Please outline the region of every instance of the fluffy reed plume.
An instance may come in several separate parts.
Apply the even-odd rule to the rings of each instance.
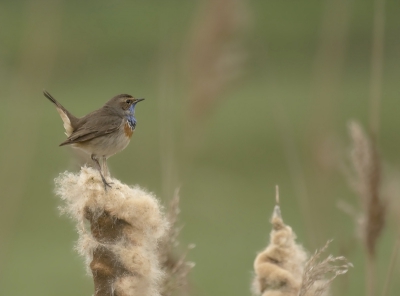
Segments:
[[[188,275],[190,271],[194,266],[194,263],[186,261],[187,252],[179,256],[175,255],[175,248],[179,245],[178,238],[180,232],[182,228],[177,225],[180,210],[179,207],[179,192],[177,189],[172,200],[171,200],[167,214],[167,220],[170,226],[160,242],[159,247],[160,264],[164,272],[165,276],[161,285],[161,296],[182,295],[189,295],[189,288]],[[193,246],[189,246],[188,249],[193,248]]]
[[[188,58],[191,108],[190,115],[200,119],[211,107],[230,83],[237,77],[241,70],[244,58],[244,54],[241,48],[242,44],[242,35],[246,22],[247,15],[243,0],[205,0],[200,13],[193,32],[191,32],[191,41]]]
[[[326,249],[327,245],[319,251],[318,251],[306,262],[307,256],[302,246],[296,243],[296,236],[291,227],[285,224],[282,218],[279,203],[278,205],[279,198],[277,192],[277,204],[274,209],[271,221],[272,226],[272,230],[270,234],[270,242],[266,249],[257,255],[254,263],[255,275],[253,283],[253,291],[256,295],[269,296],[314,296],[327,295],[329,286],[333,280],[337,275],[345,273],[351,265],[346,261],[344,257],[334,257],[330,256],[321,262],[317,262],[322,252]],[[338,266],[332,264],[340,260],[345,261],[344,265]],[[333,272],[334,276],[326,280],[326,275]]]
[[[349,130],[353,145],[351,155],[352,164],[354,169],[355,175],[351,183],[359,196],[364,217],[361,231],[361,236],[364,242],[366,249],[370,256],[375,256],[377,240],[383,229],[385,220],[386,208],[385,204],[380,194],[381,174],[381,168],[379,155],[374,142],[370,141],[360,125],[356,122],[351,122],[349,126]]]
[[[358,122],[351,122],[349,126],[349,130],[352,141],[352,145],[351,160],[355,174],[351,181],[352,186],[358,195],[362,207],[361,219],[358,219],[359,223],[359,234],[362,240],[366,253],[367,262],[366,269],[366,289],[368,295],[375,295],[375,274],[376,248],[379,237],[384,227],[386,214],[386,204],[382,197],[380,190],[381,184],[381,167],[380,160],[375,141],[371,141],[367,136]]]
[[[290,226],[285,225],[281,217],[279,205],[276,205],[273,214],[271,223],[273,228],[270,234],[270,243],[265,250],[258,254],[254,263],[254,267],[256,275],[253,285],[253,289],[256,294],[265,296],[292,295],[296,295],[300,289],[304,263],[306,260],[306,254],[302,247],[295,242],[296,236]]]
[[[78,174],[66,172],[60,175],[56,180],[56,192],[64,202],[61,211],[69,215],[76,222],[79,236],[76,248],[81,255],[85,257],[88,270],[90,269],[93,276],[95,292],[95,296],[116,295],[126,295],[159,296],[159,285],[163,277],[163,273],[159,263],[158,244],[168,228],[168,223],[162,213],[157,199],[151,194],[138,187],[130,187],[113,178],[112,188],[105,190],[97,170],[84,166]],[[90,221],[90,231],[85,228],[85,220]]]

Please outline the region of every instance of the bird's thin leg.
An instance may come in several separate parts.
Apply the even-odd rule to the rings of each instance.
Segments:
[[[102,173],[101,165],[100,164],[97,157],[93,154],[92,153],[91,158],[97,165],[97,167],[100,173],[102,180],[104,184],[105,190],[107,190],[107,186],[111,188],[112,187],[105,179]]]
[[[110,177],[109,169],[108,168],[107,163],[107,159],[104,155],[102,158],[102,171],[104,175],[106,178]]]

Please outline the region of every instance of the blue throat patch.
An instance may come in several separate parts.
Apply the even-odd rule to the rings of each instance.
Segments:
[[[131,129],[134,130],[136,126],[136,120],[134,116],[132,115],[131,115],[127,117],[128,123]]]
[[[129,111],[130,109],[130,113],[127,117],[127,120],[129,125],[132,130],[134,130],[136,126],[136,121],[137,123],[135,116],[134,117],[135,109],[135,105],[137,104],[134,104],[130,106]]]

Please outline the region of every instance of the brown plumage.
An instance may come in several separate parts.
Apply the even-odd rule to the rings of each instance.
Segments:
[[[69,145],[82,150],[91,155],[92,160],[95,162],[100,172],[105,187],[110,186],[105,180],[104,175],[108,176],[108,168],[106,162],[107,158],[125,149],[128,144],[136,126],[136,119],[134,115],[136,103],[145,99],[137,99],[127,94],[118,95],[109,100],[104,106],[99,109],[92,112],[81,118],[77,118],[66,109],[45,90],[44,95],[54,104],[64,123],[65,133],[68,137],[60,146]],[[99,162],[100,157],[102,160],[102,166]]]

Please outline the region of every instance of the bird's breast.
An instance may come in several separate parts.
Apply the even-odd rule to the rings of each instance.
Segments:
[[[129,121],[126,121],[124,127],[124,132],[127,137],[130,138],[132,137],[134,129],[135,129],[135,127],[131,125]]]

